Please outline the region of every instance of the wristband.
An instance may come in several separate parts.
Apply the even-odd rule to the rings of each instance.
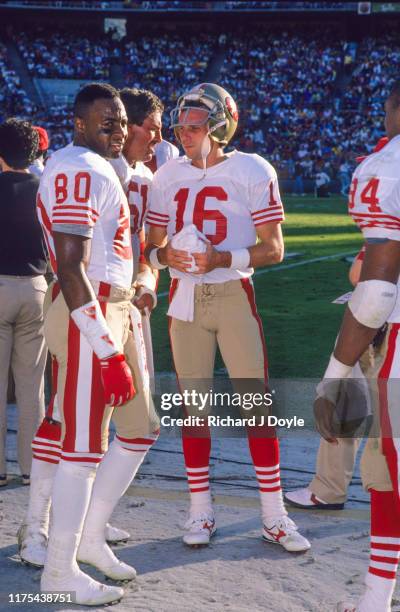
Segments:
[[[154,292],[156,288],[157,281],[155,276],[147,265],[146,268],[138,273],[136,281],[138,285],[142,285],[147,289],[149,289]]]
[[[340,379],[347,378],[352,371],[353,367],[345,364],[336,359],[332,353],[328,366],[323,377],[324,379],[328,378],[329,379]]]
[[[241,248],[243,249],[238,249],[230,251],[232,257],[230,268],[240,270],[244,270],[249,268],[250,262],[250,254],[248,248]]]
[[[164,269],[168,267],[167,265],[161,264],[158,258],[158,255],[159,247],[155,248],[153,248],[150,252],[149,258],[149,262],[150,262],[152,267],[156,269]]]
[[[70,315],[74,322],[85,337],[96,355],[100,359],[106,359],[119,351],[113,338],[110,330],[97,300],[93,300],[87,303],[71,312]]]
[[[156,292],[151,289],[150,288],[145,286],[141,286],[136,292],[136,293],[132,301],[135,304],[137,300],[141,298],[142,296],[147,294],[151,296],[153,300],[153,305],[152,309],[154,309],[157,305],[157,296]]]

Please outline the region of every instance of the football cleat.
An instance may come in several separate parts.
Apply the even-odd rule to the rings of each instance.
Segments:
[[[95,567],[99,570],[107,577],[113,580],[120,581],[128,581],[136,578],[136,570],[131,566],[119,560],[112,551],[105,541],[101,541],[82,536],[77,555],[77,561],[89,564]]]
[[[344,503],[328,503],[319,498],[307,487],[288,492],[284,496],[284,501],[292,506],[305,509],[332,510],[342,510],[344,507]]]
[[[263,541],[279,544],[289,552],[304,552],[311,548],[309,541],[298,532],[296,524],[287,516],[283,516],[274,523],[270,525],[263,524]]]
[[[111,525],[107,522],[105,530],[105,538],[107,542],[111,544],[124,543],[128,541],[130,537],[129,532]]]
[[[18,551],[22,562],[33,567],[43,567],[45,562],[47,549],[47,536],[39,531],[29,531],[28,526],[24,524],[19,529],[17,534],[18,546]]]
[[[75,569],[72,574],[65,576],[61,573],[57,571],[44,571],[41,578],[41,592],[71,592],[76,596],[73,603],[91,606],[109,604],[118,602],[124,595],[123,589],[119,587],[105,585],[100,583],[78,569]]]
[[[187,532],[183,537],[183,542],[189,546],[194,546],[209,545],[210,539],[216,532],[215,519],[213,515],[201,514],[197,515],[191,515],[186,523],[185,522],[184,528]]]

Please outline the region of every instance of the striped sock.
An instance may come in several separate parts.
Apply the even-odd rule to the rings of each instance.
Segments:
[[[400,553],[400,517],[394,491],[384,492],[371,489],[371,549],[369,569],[365,581],[367,589],[357,607],[364,612],[385,612],[390,610],[392,596],[395,586],[396,574]]]
[[[279,444],[276,437],[258,437],[253,434],[252,428],[248,428],[248,440],[250,452],[252,457],[258,483],[264,523],[271,526],[277,518],[288,515],[284,506],[280,480],[279,453]]]
[[[196,431],[196,428],[187,428],[182,429],[182,442],[190,496],[190,514],[204,513],[208,514],[212,513],[212,505],[210,488],[209,483],[209,460],[211,448],[211,441],[209,429],[203,427],[200,431]],[[193,437],[197,435],[202,437]]]

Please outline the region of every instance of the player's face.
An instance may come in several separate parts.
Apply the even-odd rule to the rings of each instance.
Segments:
[[[201,160],[201,150],[204,139],[208,132],[208,126],[207,122],[208,116],[208,111],[201,108],[192,108],[187,110],[183,110],[179,117],[179,125],[175,128],[178,137],[181,143],[185,153],[192,161]]]
[[[91,106],[85,118],[79,120],[82,126],[77,125],[81,138],[81,143],[100,155],[106,158],[116,158],[121,154],[127,135],[127,118],[125,109],[120,99],[116,98],[111,100],[107,99],[97,99]]]
[[[400,134],[400,106],[396,106],[393,99],[389,97],[386,101],[385,106],[385,112],[386,110],[385,119],[385,127],[386,133],[389,139],[390,139],[399,134]]]
[[[162,139],[161,131],[162,129],[162,116],[160,111],[155,111],[146,117],[141,126],[134,124],[128,124],[128,138],[124,148],[124,154],[129,163],[150,161],[154,153],[154,148]]]

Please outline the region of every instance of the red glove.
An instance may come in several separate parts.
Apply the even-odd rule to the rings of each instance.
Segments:
[[[100,360],[101,376],[104,390],[105,404],[111,406],[119,406],[124,404],[134,397],[136,393],[132,376],[131,371],[127,363],[123,354],[119,353],[106,359]]]

